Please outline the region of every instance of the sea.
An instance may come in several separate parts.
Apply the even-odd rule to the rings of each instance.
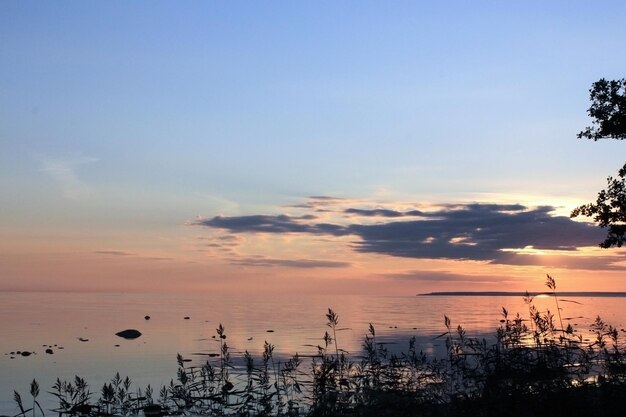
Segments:
[[[314,295],[308,294],[266,295],[177,294],[22,292],[0,292],[0,415],[12,416],[20,413],[14,401],[14,391],[19,392],[27,405],[30,400],[30,382],[36,379],[41,391],[38,400],[45,411],[55,408],[54,397],[48,393],[57,379],[70,381],[79,376],[86,380],[95,394],[117,374],[130,378],[135,388],[150,385],[156,390],[176,377],[178,353],[187,361],[188,366],[200,366],[219,353],[220,345],[216,330],[220,325],[224,326],[228,347],[235,364],[245,351],[260,359],[265,341],[275,346],[275,360],[286,360],[297,352],[306,363],[324,344],[324,334],[329,330],[326,315],[331,308],[339,317],[336,345],[356,358],[361,353],[363,340],[371,323],[375,327],[377,340],[393,352],[407,351],[410,338],[415,337],[419,349],[432,356],[445,355],[444,340],[440,335],[446,331],[443,317],[448,316],[454,328],[461,325],[469,336],[493,340],[505,307],[511,317],[517,313],[528,318],[528,307],[520,294],[451,294],[391,296],[359,295]],[[565,327],[569,324],[586,336],[597,315],[618,329],[626,339],[626,297],[623,293],[597,295],[583,293],[557,297],[540,295],[532,300],[541,311],[551,311],[558,321],[557,301]],[[128,329],[138,330],[142,335],[134,339],[121,338],[115,334]]]

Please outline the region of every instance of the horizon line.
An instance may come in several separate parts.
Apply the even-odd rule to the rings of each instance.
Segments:
[[[421,293],[416,294],[416,296],[520,296],[522,297],[527,295],[532,297],[544,295],[549,296],[557,295],[558,296],[581,297],[626,297],[626,292],[600,291],[579,291],[553,292],[540,292],[500,291],[443,291],[445,292],[435,291],[437,292]]]

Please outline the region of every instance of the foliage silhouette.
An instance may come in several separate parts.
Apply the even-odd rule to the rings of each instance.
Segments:
[[[626,78],[616,80],[609,80],[601,79],[593,84],[590,90],[590,98],[592,103],[588,110],[589,116],[593,118],[593,125],[580,132],[576,137],[590,139],[596,141],[600,139],[614,139],[621,140],[626,139]],[[571,212],[571,217],[583,216],[590,217],[602,228],[608,228],[607,238],[598,245],[603,248],[620,247],[626,242],[626,163],[618,172],[618,180],[608,176],[606,189],[599,192],[596,202],[577,207]]]
[[[603,78],[593,84],[590,90],[590,98],[592,103],[588,110],[589,116],[593,118],[593,126],[587,127],[576,136],[579,138],[584,138],[596,141],[600,139],[616,139],[621,140],[626,139],[626,78],[608,81]]]
[[[626,164],[619,170],[617,179],[610,177],[607,178],[608,185],[606,189],[599,192],[596,202],[580,206],[574,209],[571,214],[571,218],[581,215],[589,217],[593,217],[594,221],[602,228],[608,228],[607,238],[598,245],[603,248],[609,248],[614,246],[621,247],[626,241]]]

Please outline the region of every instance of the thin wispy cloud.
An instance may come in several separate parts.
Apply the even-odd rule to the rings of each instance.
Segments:
[[[316,212],[322,212],[333,211],[332,208],[348,203],[350,200],[347,199],[329,196],[317,195],[319,196],[311,196],[307,198],[305,202],[285,206],[285,207],[296,208],[309,209]]]
[[[40,156],[41,169],[40,170],[54,180],[59,186],[63,196],[68,199],[75,200],[79,200],[93,195],[93,189],[80,178],[77,172],[80,167],[90,163],[96,162],[97,158],[83,157],[84,156],[65,159],[53,158],[45,156]]]
[[[93,252],[94,254],[112,257],[132,258],[136,259],[152,261],[164,261],[175,260],[171,257],[151,256],[141,256],[140,254],[136,253],[118,250],[98,250]]]
[[[611,252],[606,252],[600,256],[583,256],[572,253],[555,253],[548,256],[539,256],[522,253],[509,252],[502,255],[495,263],[506,265],[517,265],[521,266],[528,265],[539,265],[551,268],[573,269],[595,271],[599,270],[612,271],[621,271],[626,270],[625,256],[626,252],[615,250]]]
[[[224,235],[211,238],[200,238],[202,248],[206,248],[218,250],[224,253],[234,253],[234,251],[240,244],[239,240],[236,236],[232,235]]]
[[[98,251],[94,251],[95,254],[103,255],[120,256],[136,256],[136,254],[134,253],[116,250],[100,250]]]
[[[316,221],[317,217],[309,215],[299,217],[295,217],[286,215],[252,215],[248,216],[237,216],[233,217],[217,216],[210,219],[198,220],[194,224],[229,230],[233,232],[294,233],[324,234],[341,235],[350,234],[342,226],[325,223],[311,223],[312,219]]]
[[[365,209],[349,208],[344,211],[346,214],[359,216],[372,217],[398,218],[403,217],[422,216],[424,213],[418,210],[412,210],[407,212],[403,212],[395,210],[389,209]]]
[[[470,283],[474,284],[479,283],[495,283],[500,284],[507,281],[524,281],[527,279],[523,277],[518,278],[507,275],[508,276],[492,275],[474,275],[458,273],[446,271],[407,271],[407,272],[391,274],[382,274],[384,278],[401,281],[420,282],[433,282],[442,283],[446,282],[455,283]]]
[[[258,267],[283,267],[308,269],[319,268],[342,268],[349,267],[351,264],[347,262],[334,261],[310,259],[277,259],[261,257],[249,257],[247,258],[242,258],[232,259],[230,263],[234,265]]]

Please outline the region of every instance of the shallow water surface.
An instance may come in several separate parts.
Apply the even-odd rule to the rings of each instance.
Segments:
[[[339,316],[338,347],[358,356],[369,322],[376,326],[377,340],[386,342],[391,350],[406,351],[410,337],[415,336],[420,348],[433,354],[441,353],[443,340],[435,338],[445,331],[443,315],[449,315],[454,327],[461,323],[470,336],[491,337],[499,324],[502,306],[512,313],[527,314],[528,310],[521,297],[431,296],[410,297],[293,295],[261,297],[225,295],[63,293],[22,293],[0,292],[0,319],[2,323],[2,336],[0,340],[0,414],[13,415],[17,411],[12,399],[15,388],[28,403],[29,382],[36,378],[41,387],[41,401],[44,409],[55,407],[47,392],[57,378],[70,379],[77,375],[85,378],[95,393],[118,372],[132,379],[136,387],[149,384],[157,388],[176,376],[176,356],[178,352],[199,366],[219,349],[219,339],[212,338],[220,322],[226,328],[227,342],[234,358],[246,350],[259,357],[265,340],[276,346],[275,356],[285,358],[297,352],[302,355],[314,355],[327,328],[325,314],[330,306]],[[597,314],[619,329],[626,325],[626,297],[567,297],[574,302],[560,301],[563,320],[585,332]],[[143,335],[133,341],[120,338],[114,334],[124,329],[138,329]],[[553,297],[538,297],[535,301],[540,309],[556,312]],[[35,352],[27,357],[16,354],[17,351]],[[54,353],[44,353],[49,347]]]

